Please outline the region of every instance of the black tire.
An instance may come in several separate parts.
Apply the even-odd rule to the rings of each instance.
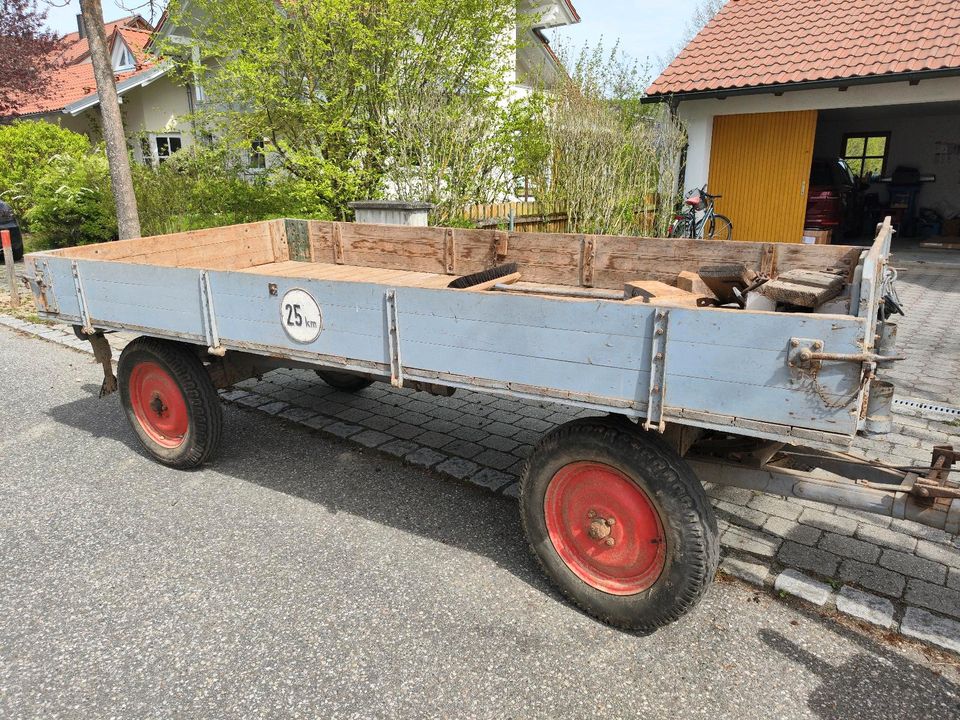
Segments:
[[[315,370],[316,374],[327,384],[339,390],[346,392],[356,392],[366,388],[373,384],[374,381],[365,377],[346,372],[322,370]]]
[[[697,604],[713,580],[719,559],[719,543],[716,519],[702,486],[685,462],[657,436],[642,431],[627,421],[615,418],[587,418],[563,425],[545,436],[528,459],[521,477],[521,510],[523,526],[532,550],[546,573],[567,597],[587,613],[608,624],[628,630],[650,632],[677,620]],[[581,463],[601,464],[624,476],[641,489],[658,515],[665,549],[662,553],[662,568],[646,588],[631,594],[611,594],[582,579],[560,555],[548,530],[547,490],[562,468],[581,467]],[[629,513],[619,524],[624,534],[631,526]]]
[[[726,216],[720,215],[716,215],[711,218],[707,228],[706,239],[725,241],[732,240],[733,232],[733,226],[731,221]]]
[[[685,217],[681,217],[674,220],[671,226],[669,236],[671,238],[690,238],[691,232],[691,226],[689,218]]]
[[[128,420],[145,449],[161,463],[179,469],[195,468],[209,460],[218,447],[222,436],[223,414],[218,394],[205,367],[192,347],[184,344],[141,336],[126,346],[118,360],[118,378],[121,401]],[[163,412],[172,413],[174,404],[183,409],[183,431],[174,433],[163,439],[157,439],[158,432],[151,422],[163,419]],[[149,369],[155,377],[165,373],[163,395],[154,392],[153,402],[159,403],[156,407],[144,400],[144,393],[151,391],[140,378]],[[140,399],[133,396],[139,388]]]

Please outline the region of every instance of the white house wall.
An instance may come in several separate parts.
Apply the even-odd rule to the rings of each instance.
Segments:
[[[729,97],[723,100],[715,98],[683,101],[678,104],[679,117],[686,123],[689,139],[685,184],[686,191],[706,184],[709,174],[709,163],[712,139],[713,117],[720,115],[744,114],[869,107],[943,102],[960,100],[960,78],[941,78],[921,81],[917,86],[905,81],[851,86],[845,91],[825,89],[788,91],[779,96],[772,93]]]

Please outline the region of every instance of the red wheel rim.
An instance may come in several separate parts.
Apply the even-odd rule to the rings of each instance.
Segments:
[[[546,527],[554,547],[567,566],[582,580],[598,590],[615,595],[630,595],[646,590],[657,581],[665,565],[666,545],[659,513],[646,493],[626,475],[608,465],[592,462],[577,462],[561,468],[550,481],[544,500]]]
[[[140,426],[153,441],[166,448],[176,448],[182,444],[189,427],[189,417],[186,402],[180,387],[171,375],[157,363],[147,361],[137,364],[132,370],[129,381],[129,394],[133,412]]]

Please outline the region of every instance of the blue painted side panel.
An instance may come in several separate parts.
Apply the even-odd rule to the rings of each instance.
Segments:
[[[651,343],[655,306],[607,301],[576,301],[542,297],[400,287],[395,289],[402,364],[406,373],[467,386],[550,396],[585,398],[597,407],[645,409],[650,385]],[[857,427],[856,403],[833,409],[823,400],[855,396],[859,387],[859,364],[826,362],[814,385],[787,366],[790,337],[822,339],[828,352],[859,353],[865,322],[853,317],[669,308],[666,350],[666,408],[705,412],[782,425],[851,435]],[[225,347],[305,359],[329,355],[347,362],[390,367],[384,285],[208,271],[220,343]],[[91,319],[115,327],[128,327],[165,337],[203,338],[205,325],[199,270],[80,260],[79,266]],[[321,306],[323,330],[315,341],[306,345],[295,342],[282,330],[280,305],[285,292],[295,287],[309,292]],[[69,260],[50,256],[48,265],[62,316],[80,315]]]

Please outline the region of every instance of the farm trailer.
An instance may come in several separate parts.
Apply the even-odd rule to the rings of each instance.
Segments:
[[[376,380],[447,396],[459,389],[565,404],[599,412],[548,432],[532,452],[521,474],[521,516],[527,539],[543,568],[569,598],[589,613],[618,627],[651,630],[677,619],[701,599],[718,563],[718,529],[701,480],[914,520],[955,534],[960,528],[960,490],[949,474],[957,454],[939,447],[929,468],[901,468],[866,462],[845,452],[858,433],[889,429],[892,386],[877,379],[877,370],[893,359],[894,326],[885,322],[895,274],[887,265],[892,233],[888,220],[870,248],[740,243],[390,226],[295,220],[278,220],[31,254],[27,258],[28,279],[42,317],[71,324],[92,346],[105,371],[103,395],[118,388],[126,415],[144,448],[160,462],[182,469],[210,459],[224,423],[217,390],[278,367],[312,368],[329,384],[356,391]],[[682,295],[623,292],[652,281],[673,285],[681,274],[720,264],[741,266],[765,279],[830,268],[840,278],[838,296],[817,310],[788,306],[762,311],[737,306],[703,307]],[[124,348],[114,377],[105,331],[133,331],[141,336]]]

